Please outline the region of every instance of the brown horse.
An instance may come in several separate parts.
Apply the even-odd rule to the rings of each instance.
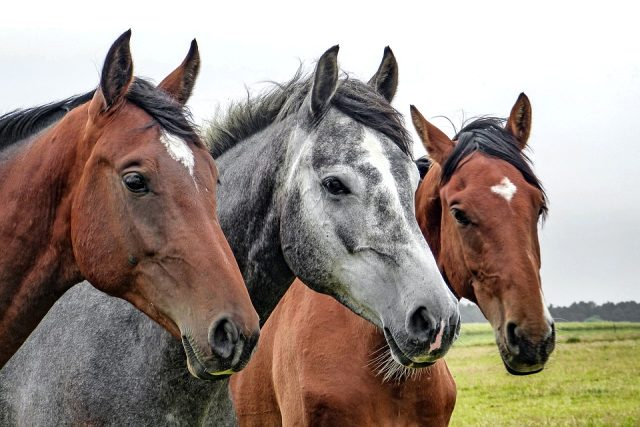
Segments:
[[[497,343],[507,370],[515,375],[541,371],[554,345],[553,322],[543,302],[539,273],[540,259],[537,231],[538,218],[546,213],[546,198],[522,151],[528,139],[531,120],[531,107],[526,95],[520,94],[504,129],[497,119],[479,119],[465,126],[454,142],[424,119],[415,107],[411,108],[413,122],[431,158],[431,165],[416,193],[416,215],[421,228],[447,281],[456,294],[476,302],[495,329]],[[263,328],[260,347],[247,369],[231,379],[233,397],[241,426],[264,425],[447,425],[455,404],[456,392],[455,383],[444,361],[440,360],[430,367],[419,370],[400,369],[389,359],[383,336],[379,330],[346,310],[333,300],[316,293],[297,281],[289,290]]]
[[[217,174],[213,160],[191,124],[184,104],[190,95],[201,61],[194,41],[185,61],[158,86],[133,76],[129,30],[115,41],[106,57],[98,89],[87,94],[46,106],[11,112],[0,118],[0,357],[0,368],[5,364],[56,301],[72,285],[86,279],[103,292],[126,299],[183,341],[191,373],[200,378],[214,378],[244,367],[258,336],[258,319],[233,256],[215,215]]]

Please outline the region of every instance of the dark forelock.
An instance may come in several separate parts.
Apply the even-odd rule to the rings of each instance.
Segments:
[[[153,84],[145,80],[136,77],[129,87],[126,97],[128,101],[142,109],[154,119],[160,126],[165,131],[175,136],[198,145],[202,144],[192,120],[190,110],[178,102],[163,91],[159,89]]]
[[[462,161],[470,155],[477,151],[491,157],[506,161],[517,169],[523,176],[526,181],[541,191],[543,196],[543,217],[547,212],[547,199],[545,191],[540,181],[531,168],[531,162],[527,155],[520,150],[514,136],[504,128],[505,119],[490,117],[480,117],[464,125],[454,138],[457,142],[451,154],[444,163],[442,167],[441,184],[446,184],[451,178]]]

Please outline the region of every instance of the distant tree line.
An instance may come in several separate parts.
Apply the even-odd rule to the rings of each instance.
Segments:
[[[558,306],[550,305],[549,310],[551,314],[556,321],[570,321],[574,322],[591,321],[623,321],[640,322],[640,303],[633,301],[627,301],[618,303],[606,303],[599,305],[593,302],[581,302],[573,303],[568,306]],[[460,311],[463,322],[486,322],[486,319],[476,305],[466,301],[460,304]]]
[[[549,310],[556,321],[597,321],[601,320],[610,321],[625,321],[640,322],[640,303],[633,301],[625,301],[627,302],[613,303],[609,302],[601,305],[596,304],[593,302],[582,302],[574,303],[566,307],[550,305]]]

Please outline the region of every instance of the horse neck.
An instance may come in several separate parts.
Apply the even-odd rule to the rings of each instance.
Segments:
[[[284,181],[288,171],[288,145],[292,132],[286,129],[286,123],[280,123],[239,143],[216,159],[219,171],[221,184],[218,189],[218,213],[221,225],[233,251],[241,271],[255,308],[260,317],[261,326],[266,320],[295,278],[294,274],[286,263],[281,246],[280,229],[281,207],[279,201]]]
[[[75,142],[83,132],[84,124],[72,119],[65,118],[30,141],[20,144],[11,156],[0,165],[0,220],[0,244],[3,248],[3,254],[0,258],[0,368],[25,339],[52,305],[68,288],[82,279],[74,260],[70,237],[70,218],[72,198],[72,175],[81,173],[82,168],[76,165],[78,154]]]

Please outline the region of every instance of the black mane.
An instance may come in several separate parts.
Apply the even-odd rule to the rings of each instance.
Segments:
[[[523,176],[526,181],[541,191],[543,198],[543,218],[547,214],[547,198],[543,186],[531,168],[531,161],[518,147],[514,136],[504,129],[505,119],[490,117],[481,117],[466,124],[454,138],[457,142],[451,154],[442,167],[441,183],[446,185],[462,161],[474,152],[478,151],[488,156],[504,160],[516,168]]]
[[[283,84],[275,84],[271,90],[254,97],[248,96],[244,102],[231,105],[223,117],[215,117],[205,133],[205,139],[214,158],[219,156],[239,142],[255,134],[271,125],[297,113],[302,106],[312,86],[313,76],[303,76],[299,69],[295,76],[289,81]],[[404,120],[401,114],[370,86],[364,82],[346,77],[340,80],[335,94],[331,102],[332,106],[358,122],[381,133],[389,138],[408,156],[412,156],[412,144],[410,135],[404,126]]]
[[[189,110],[178,103],[150,82],[136,77],[130,86],[126,97],[128,101],[145,111],[166,131],[171,134],[196,144],[201,144],[200,140],[193,124]],[[71,97],[61,101],[31,108],[14,110],[0,117],[0,151],[15,143],[32,136],[63,118],[71,110],[91,100],[95,92],[93,90],[84,94]]]
[[[432,165],[432,163],[428,156],[424,156],[415,160],[415,164],[417,167],[420,175],[420,179],[421,181],[428,172]]]
[[[0,151],[15,143],[35,134],[61,119],[67,113],[78,106],[88,102],[93,96],[95,90],[84,94],[71,97],[61,101],[47,104],[37,107],[15,110],[0,116]]]

